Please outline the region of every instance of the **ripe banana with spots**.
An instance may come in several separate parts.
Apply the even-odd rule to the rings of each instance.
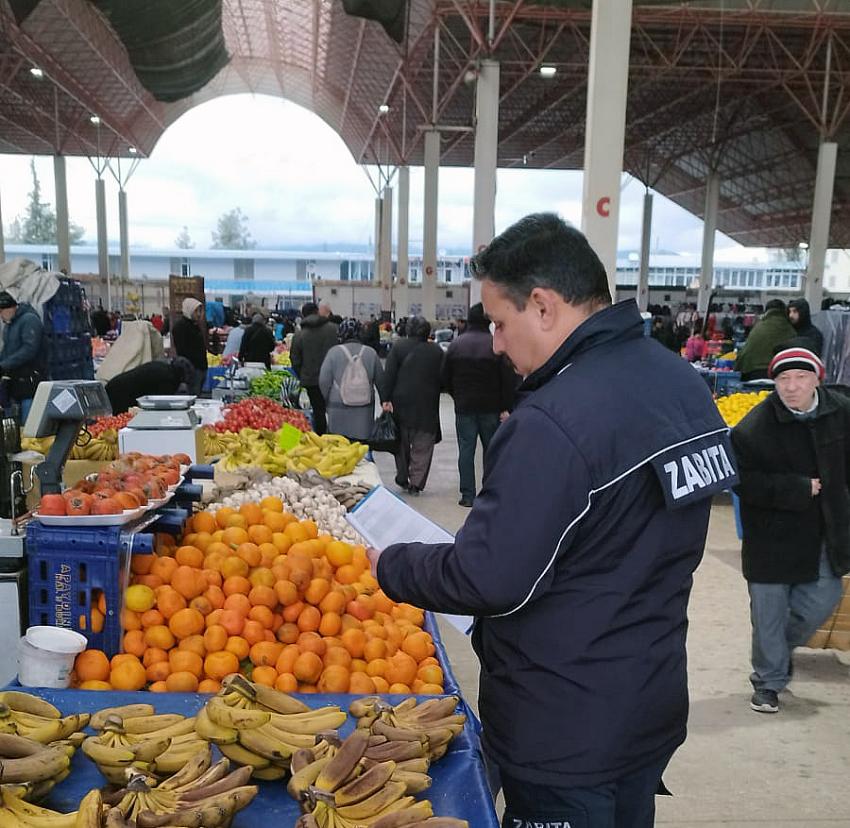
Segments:
[[[0,733],[12,734],[27,738],[45,745],[77,737],[89,723],[90,717],[87,713],[70,715],[62,717],[60,711],[51,704],[36,696],[18,691],[5,691],[0,694]]]
[[[25,801],[11,791],[4,787],[0,793],[0,825],[10,828],[103,828],[103,804],[100,791],[96,789],[89,792],[80,803],[78,811],[65,814],[41,807]]]
[[[442,757],[446,752],[451,741],[462,731],[466,721],[465,714],[454,712],[459,700],[454,696],[428,700],[420,704],[411,697],[394,706],[375,696],[357,699],[350,705],[350,711],[358,720],[358,728],[367,729],[376,736],[384,736],[387,741],[387,745],[377,745],[373,751],[366,754],[368,758],[381,761],[391,758],[398,760],[401,754],[411,752],[415,747],[396,754],[391,744],[420,741],[424,746],[426,754],[432,762]],[[412,755],[405,758],[416,758]]]
[[[242,767],[231,772],[229,760],[224,758],[212,766],[208,760],[196,757],[174,776],[158,784],[154,779],[132,771],[126,786],[109,795],[108,804],[114,806],[107,815],[106,828],[161,828],[173,826],[184,828],[215,828],[229,824],[235,813],[248,805],[257,794],[259,788],[247,784],[251,773],[250,767]]]

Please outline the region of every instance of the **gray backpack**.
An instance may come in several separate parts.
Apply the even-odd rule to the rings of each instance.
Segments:
[[[349,406],[364,406],[372,402],[372,383],[362,360],[363,345],[355,355],[344,345],[340,346],[348,361],[343,372],[339,385],[340,395],[343,404]]]

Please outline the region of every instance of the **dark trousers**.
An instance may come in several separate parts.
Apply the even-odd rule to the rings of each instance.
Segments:
[[[322,435],[327,432],[326,403],[319,386],[305,386],[304,387],[308,395],[312,409],[313,427],[314,432],[318,435]]]
[[[191,382],[188,393],[195,396],[200,396],[202,392],[203,387],[206,377],[206,369],[203,369],[195,367],[192,375]]]
[[[395,455],[396,469],[396,483],[401,486],[409,485],[420,490],[424,489],[430,469],[435,441],[435,434],[411,429],[399,424],[399,446]]]
[[[471,501],[475,498],[476,491],[475,464],[475,452],[478,438],[480,438],[484,453],[486,453],[488,446],[500,423],[499,413],[461,414],[456,412],[456,430],[458,445],[458,453],[459,487],[462,498]]]
[[[655,812],[655,796],[659,789],[662,775],[672,756],[668,755],[661,759],[613,782],[586,788],[558,788],[536,785],[502,776],[501,785],[504,792],[506,807],[501,828],[552,828],[556,826],[574,828],[653,828]]]

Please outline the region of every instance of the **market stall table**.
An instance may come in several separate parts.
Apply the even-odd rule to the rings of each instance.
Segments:
[[[429,774],[433,780],[432,788],[416,798],[427,798],[432,802],[435,814],[465,819],[475,828],[498,828],[499,823],[488,788],[478,740],[471,711],[461,702],[468,717],[466,728],[455,740],[446,756],[430,767]],[[209,698],[201,694],[60,690],[26,688],[27,691],[44,698],[66,714],[77,712],[94,712],[107,707],[143,702],[154,705],[157,713],[178,713],[190,716],[195,714]],[[299,807],[287,793],[285,783],[280,782],[259,782],[260,792],[250,806],[235,815],[232,825],[236,828],[253,828],[266,825],[287,828],[293,826],[300,813]],[[75,810],[83,796],[91,789],[105,786],[105,780],[94,764],[79,749],[72,760],[70,776],[55,787],[39,805],[66,813]],[[313,708],[334,703],[346,711],[354,697],[350,695],[312,694],[301,696],[295,695]],[[356,725],[351,716],[340,730],[346,736]],[[384,696],[395,705],[403,700],[404,696]],[[214,747],[214,758],[219,758],[218,750]]]

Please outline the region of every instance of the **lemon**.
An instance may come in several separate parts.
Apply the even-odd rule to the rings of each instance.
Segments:
[[[145,612],[153,608],[156,602],[156,597],[154,592],[149,586],[139,584],[128,587],[125,592],[124,601],[125,608],[135,612]]]

